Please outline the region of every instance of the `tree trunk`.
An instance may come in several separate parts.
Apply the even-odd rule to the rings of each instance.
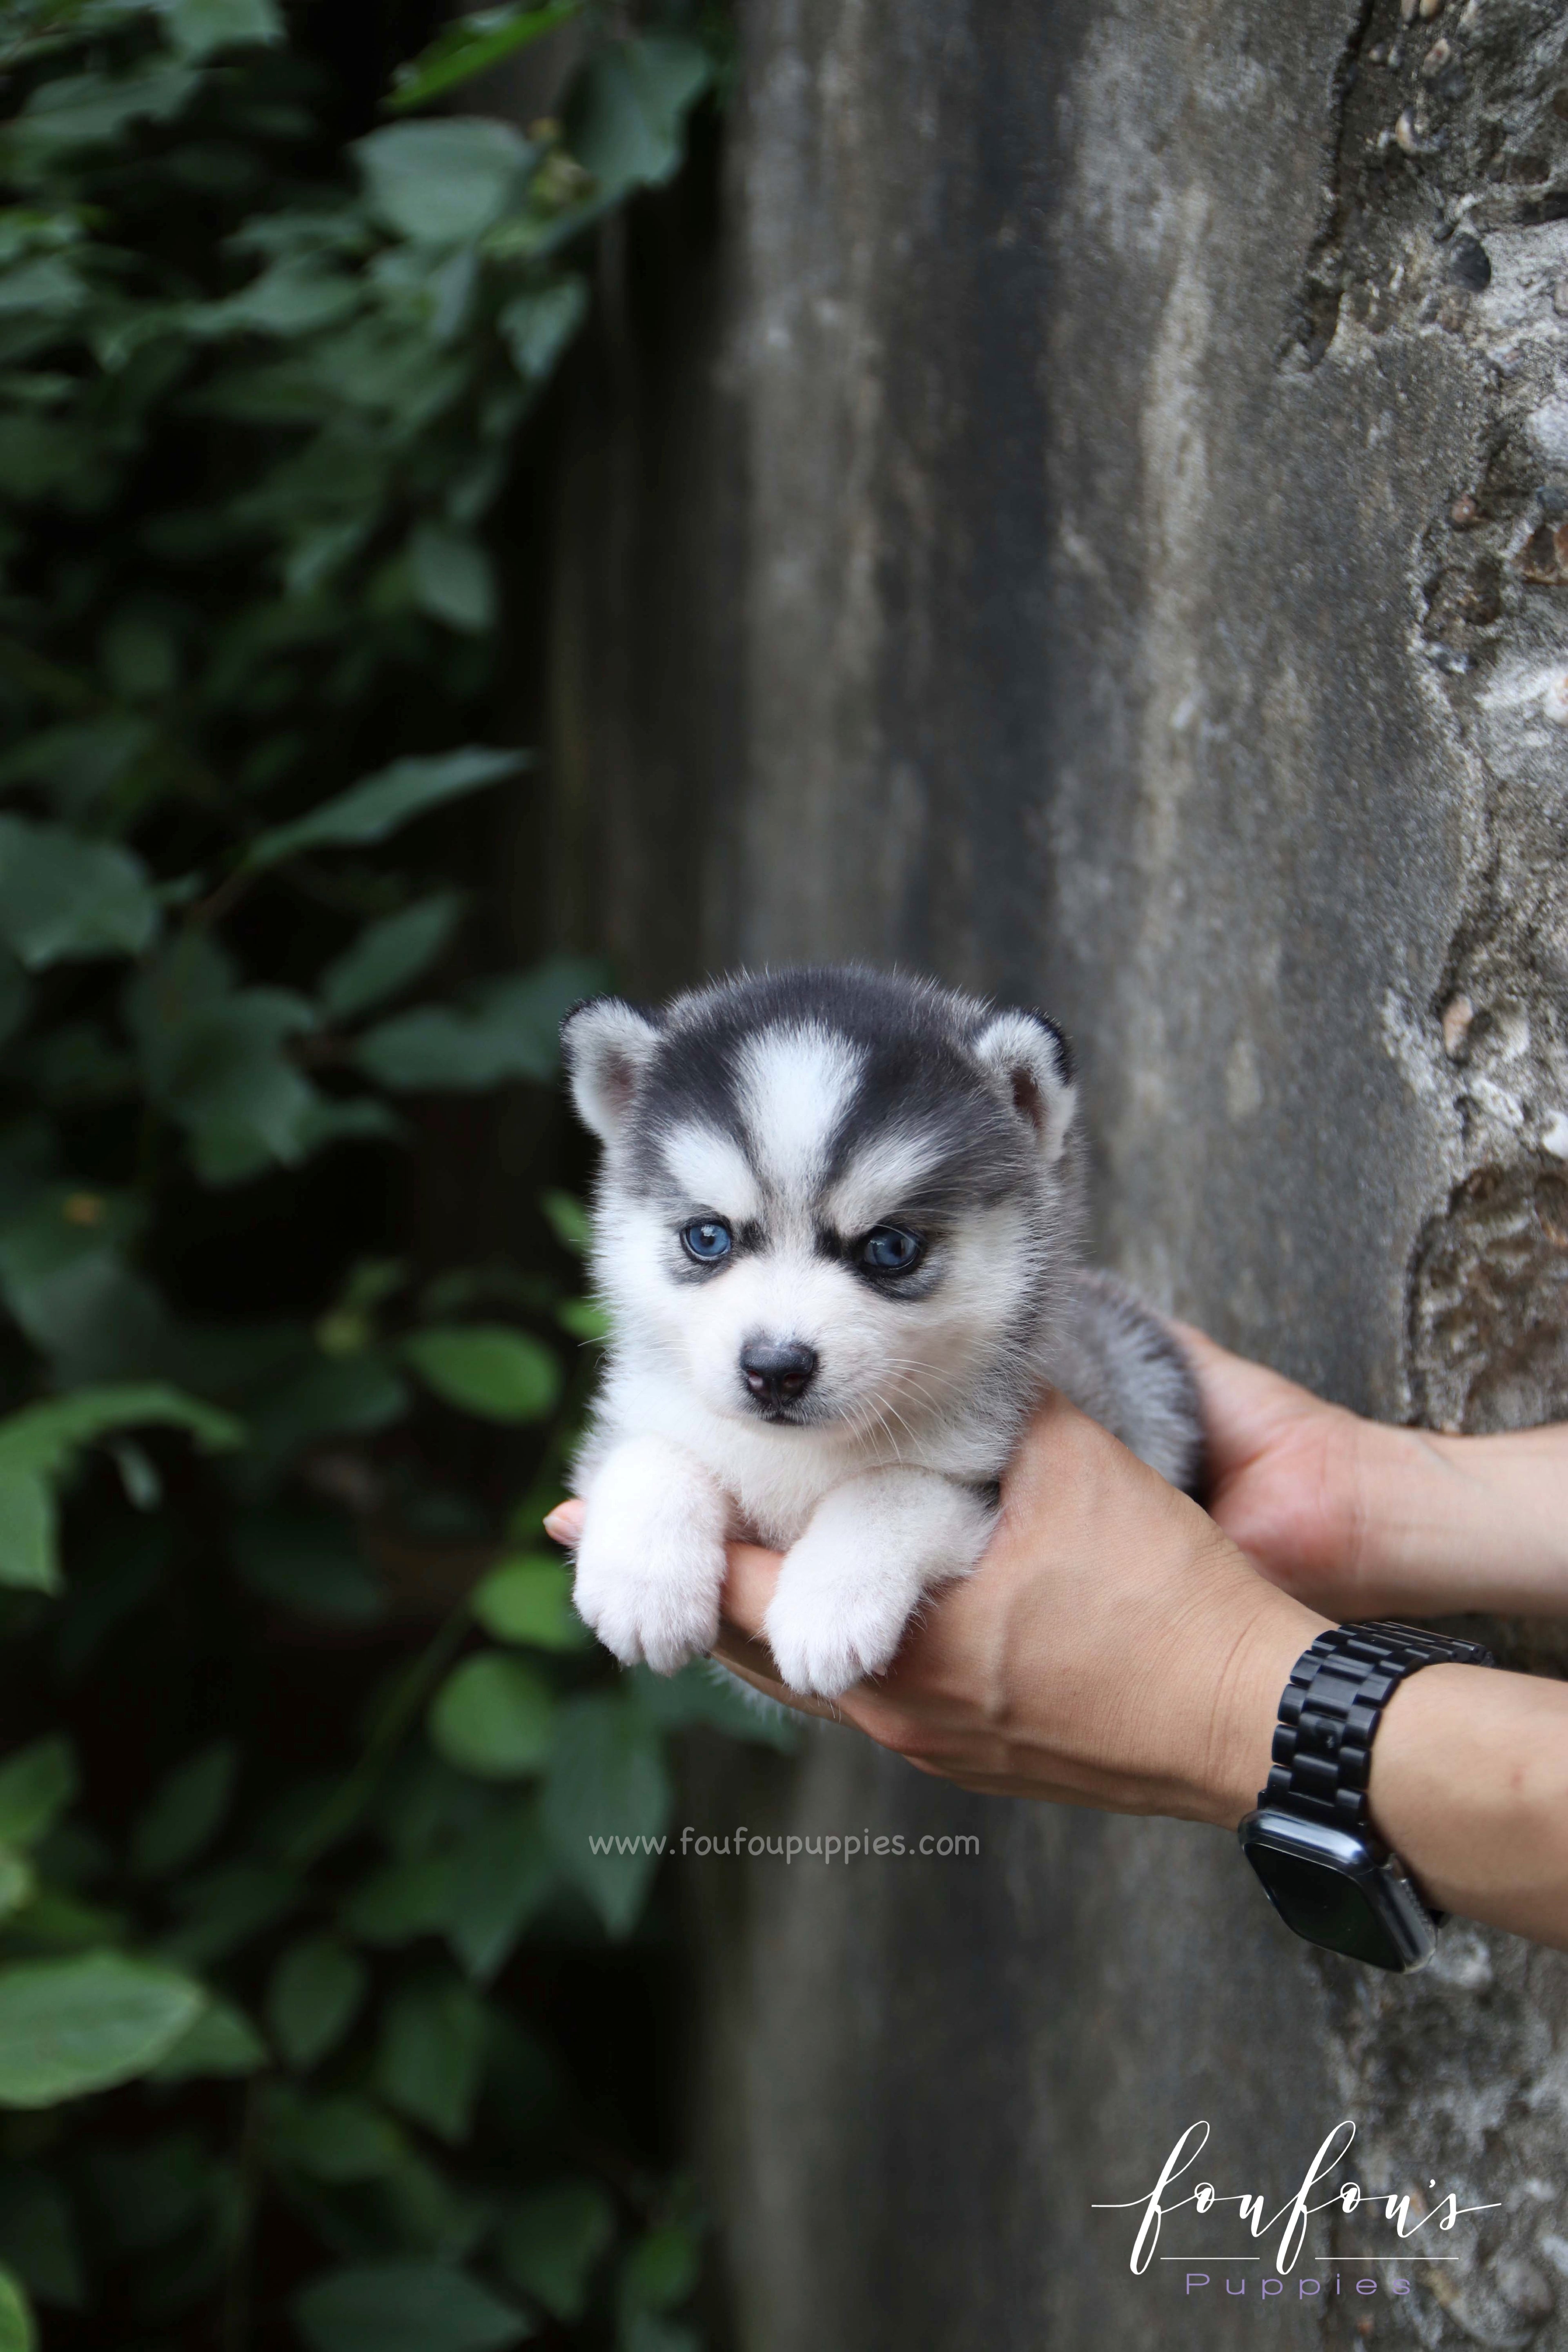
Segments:
[[[655,992],[719,966],[857,954],[1048,1007],[1079,1044],[1098,1160],[1098,1247],[1158,1301],[1358,1410],[1480,1431],[1568,1414],[1568,32],[1560,0],[746,0],[715,222],[692,191],[633,230],[620,332],[569,476],[555,660],[562,892],[578,895],[631,982]],[[979,1859],[689,1865],[702,1959],[709,2192],[721,2220],[743,2352],[1251,2345],[1262,2264],[1241,2297],[1184,2293],[1182,2264],[1130,2272],[1130,2219],[1089,2208],[1145,2191],[1184,2126],[1208,2118],[1207,2178],[1280,2205],[1338,2118],[1357,2121],[1356,2179],[1499,2208],[1457,2226],[1408,2298],[1326,2294],[1289,2324],[1337,2347],[1363,2341],[1568,2345],[1568,2225],[1563,2197],[1568,1965],[1507,1937],[1454,1926],[1431,1972],[1399,1981],[1315,1955],[1276,1923],[1229,1841],[1198,1829],[965,1800],[842,1733],[821,1732],[790,1775],[697,1782],[697,1827],[979,1835]],[[1494,1626],[1511,1660],[1559,1672],[1559,1637]],[[1362,2221],[1322,2216],[1309,2250],[1365,2251]],[[638,309],[656,256],[680,299]]]

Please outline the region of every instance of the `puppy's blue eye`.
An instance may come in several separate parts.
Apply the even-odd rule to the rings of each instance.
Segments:
[[[903,1274],[911,1271],[925,1255],[925,1244],[920,1236],[905,1229],[891,1225],[882,1225],[874,1229],[861,1245],[858,1255],[861,1265],[869,1270],[879,1273]]]
[[[689,1256],[700,1264],[711,1265],[721,1261],[730,1254],[733,1239],[727,1225],[718,1220],[698,1220],[685,1227],[680,1234],[681,1243]]]

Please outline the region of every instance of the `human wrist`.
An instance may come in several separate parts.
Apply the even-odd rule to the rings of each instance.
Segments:
[[[1280,1699],[1293,1667],[1314,1639],[1334,1622],[1266,1584],[1252,1599],[1247,1616],[1237,1627],[1212,1685],[1212,1727],[1197,1817],[1230,1830],[1254,1807],[1268,1772]]]

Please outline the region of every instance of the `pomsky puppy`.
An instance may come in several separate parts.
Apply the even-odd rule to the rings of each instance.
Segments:
[[[576,1558],[576,1608],[617,1657],[668,1674],[715,1643],[727,1538],[745,1536],[787,1553],[765,1627],[781,1674],[793,1689],[830,1698],[889,1666],[921,1595],[976,1565],[995,1519],[999,1478],[1046,1384],[1058,1386],[1174,1485],[1191,1487],[1200,1469],[1202,1435],[1195,1385],[1165,1327],[1116,1279],[1079,1265],[1082,1182],[1070,1051],[1047,1019],[872,969],[847,966],[744,976],[685,994],[652,1015],[607,997],[574,1008],[562,1032],[575,1108],[604,1146],[592,1263],[613,1336],[575,1481],[587,1510]]]

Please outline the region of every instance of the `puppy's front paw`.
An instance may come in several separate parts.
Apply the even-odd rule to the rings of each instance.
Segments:
[[[711,1650],[718,1635],[720,1594],[726,1567],[724,1547],[700,1528],[616,1527],[614,1513],[596,1514],[591,1507],[577,1557],[574,1599],[578,1613],[625,1666],[645,1661],[656,1672],[667,1675]]]
[[[798,1693],[836,1700],[860,1679],[885,1672],[896,1654],[910,1611],[907,1594],[858,1585],[852,1559],[838,1563],[836,1571],[821,1558],[801,1559],[804,1544],[787,1558],[764,1622],[765,1633],[784,1682]]]

